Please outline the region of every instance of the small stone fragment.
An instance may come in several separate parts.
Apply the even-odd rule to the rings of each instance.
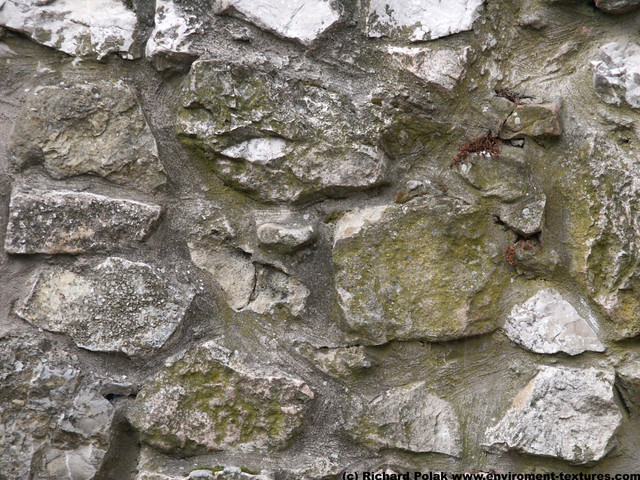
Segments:
[[[273,223],[265,223],[258,226],[257,231],[257,235],[259,240],[264,246],[281,249],[288,252],[292,251],[309,244],[315,240],[315,231],[312,225],[297,226],[293,225],[285,225]]]
[[[450,198],[424,196],[399,204],[357,210],[342,217],[335,226],[333,257],[337,301],[344,315],[344,330],[355,336],[353,340],[366,345],[382,344],[392,340],[426,339],[432,341],[450,340],[492,331],[498,326],[494,322],[498,299],[510,276],[491,259],[502,254],[498,244],[507,240],[508,234],[495,226],[489,217],[478,214],[477,208]]]
[[[160,206],[123,199],[117,199],[90,193],[66,191],[45,191],[31,190],[27,192],[17,188],[12,192],[9,210],[9,219],[5,244],[5,252],[13,254],[31,254],[36,253],[59,254],[74,254],[110,250],[133,245],[145,239],[159,218],[162,210]]]
[[[377,397],[348,420],[348,433],[357,441],[376,450],[388,448],[396,448],[413,452],[436,452],[456,456],[460,454],[462,447],[459,423],[453,408],[448,402],[428,393],[425,382],[418,382],[388,390]]]
[[[548,138],[560,136],[562,132],[560,118],[560,109],[558,105],[553,103],[547,104],[531,104],[517,105],[514,111],[506,120],[499,134],[500,138],[507,139],[517,139],[529,137],[538,138]]]
[[[590,62],[594,71],[594,85],[596,91],[604,102],[619,106],[624,102],[633,108],[640,108],[640,45],[633,43],[622,44],[615,42],[604,45],[600,50],[600,59]]]
[[[266,265],[256,264],[256,278],[255,289],[252,295],[252,299],[245,309],[261,314],[265,314],[273,312],[280,305],[286,307],[292,315],[297,316],[303,311],[306,305],[306,301],[310,293],[307,287],[297,279],[275,268]]]
[[[537,353],[553,354],[561,351],[571,355],[575,355],[588,351],[603,352],[605,348],[598,338],[596,331],[559,292],[553,289],[542,289],[522,304],[513,307],[504,328],[505,332],[510,339],[528,349]]]
[[[622,14],[630,12],[640,7],[640,0],[595,0],[596,7],[607,13],[616,14]]]
[[[309,359],[321,370],[332,377],[345,378],[355,373],[371,367],[372,363],[367,357],[365,347],[361,346],[356,346],[340,348],[323,348],[317,349],[306,343],[300,350],[303,355]]]
[[[495,197],[504,202],[512,202],[524,198],[529,188],[529,180],[524,163],[518,159],[511,158],[506,156],[495,157],[491,155],[486,155],[475,153],[469,156],[469,162],[462,163],[456,170],[470,185],[479,190],[481,195],[485,197]]]
[[[164,344],[180,324],[194,295],[194,291],[183,285],[169,283],[164,276],[147,264],[129,261],[121,258],[111,257],[90,271],[78,273],[58,268],[42,271],[38,276],[29,295],[15,313],[30,323],[50,331],[69,334],[78,346],[94,351],[120,352],[133,356],[149,355]]]
[[[38,43],[54,48],[73,56],[101,59],[110,53],[118,53],[125,58],[134,59],[134,34],[137,24],[136,14],[118,0],[44,0],[4,0],[0,6],[0,25],[24,33]]]
[[[0,423],[0,472],[6,479],[56,479],[69,478],[92,479],[99,469],[110,444],[112,419],[116,410],[98,391],[99,387],[92,376],[81,374],[77,360],[70,354],[47,341],[21,337],[7,336],[0,339],[0,409],[2,416]]]
[[[452,0],[445,3],[438,0],[422,0],[418,2],[411,0],[369,0],[366,12],[366,32],[369,37],[389,37],[393,39],[404,39],[414,42],[436,39],[471,29],[475,20],[479,17],[480,11],[483,4],[483,0]]]
[[[68,86],[49,86],[36,88],[30,96],[9,142],[14,164],[20,170],[34,163],[42,162],[46,170],[53,178],[62,179],[85,174],[96,175],[122,185],[129,185],[145,191],[152,191],[167,182],[164,169],[158,158],[157,146],[133,90],[124,84],[103,82]]]
[[[453,90],[456,86],[464,77],[466,73],[466,68],[467,56],[470,48],[466,47],[458,51],[451,49],[432,49],[412,47],[389,47],[388,51],[396,60],[399,64],[429,85],[437,86],[447,91]]]
[[[512,204],[503,204],[500,208],[500,220],[506,224],[510,229],[522,236],[528,237],[536,233],[541,232],[543,219],[544,210],[546,203],[546,197],[543,193],[525,198]]]
[[[170,360],[165,368],[138,395],[129,416],[130,421],[139,430],[142,442],[169,453],[193,454],[211,451],[246,451],[284,448],[300,428],[306,411],[314,395],[306,383],[301,380],[290,377],[281,372],[263,372],[238,361],[230,352],[210,340]]]
[[[485,444],[491,451],[513,451],[562,459],[574,464],[584,464],[600,460],[612,449],[612,437],[621,423],[622,416],[615,402],[613,392],[614,372],[592,368],[582,369],[544,366],[539,372],[515,398],[511,407],[499,423],[487,430]]]
[[[231,9],[233,13],[248,21],[277,35],[282,37],[294,39],[306,45],[311,43],[327,29],[340,19],[339,13],[332,6],[330,0],[289,0],[285,2],[274,2],[270,0],[216,0],[215,5],[219,11],[227,11]]]
[[[192,62],[195,58],[191,48],[192,37],[201,30],[202,26],[196,14],[187,12],[184,8],[173,0],[156,0],[155,13],[155,26],[146,45],[145,54],[147,59],[153,61],[156,67],[161,70],[168,68],[174,64],[181,65]]]

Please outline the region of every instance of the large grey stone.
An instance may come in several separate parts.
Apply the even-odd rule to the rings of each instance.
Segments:
[[[339,20],[340,16],[329,0],[216,0],[214,4],[220,11],[228,11],[246,20],[279,36],[297,40],[304,44],[309,44],[327,29]]]
[[[57,268],[41,271],[27,296],[15,312],[30,323],[50,331],[68,334],[78,346],[94,351],[119,352],[135,356],[148,355],[163,346],[179,325],[194,296],[193,290],[184,285],[172,282],[163,274],[147,264],[129,261],[118,257],[111,257],[91,270],[77,273],[73,271]]]
[[[35,162],[42,162],[48,173],[57,180],[84,174],[96,175],[117,183],[148,191],[152,191],[166,182],[164,169],[158,158],[157,146],[133,90],[121,82],[98,83],[40,87],[32,91],[9,143],[14,165],[21,169]]]
[[[87,252],[102,251],[134,245],[144,240],[158,220],[162,210],[160,206],[124,199],[117,199],[90,193],[66,191],[46,191],[32,190],[28,192],[21,188],[17,188],[12,191],[5,247],[7,253],[18,254],[47,253],[52,254],[75,254]]]
[[[170,360],[165,367],[138,395],[129,416],[132,423],[139,430],[142,442],[164,451],[190,454],[221,450],[229,451],[284,448],[300,428],[306,412],[314,395],[306,383],[278,371],[266,372],[241,362],[232,354],[212,341],[208,341]]]
[[[366,31],[369,37],[380,37],[384,36],[405,39],[415,42],[436,39],[471,29],[475,20],[479,17],[480,10],[483,4],[483,0],[452,0],[445,2],[438,0],[368,0],[366,14]]]
[[[584,464],[600,460],[610,451],[614,434],[621,423],[622,416],[615,402],[613,392],[614,372],[592,368],[582,369],[559,367],[541,367],[539,372],[515,398],[512,405],[498,424],[487,429],[485,444],[490,450],[503,451],[513,450],[528,454],[560,458],[574,464]]]
[[[379,127],[368,113],[355,105],[344,95],[313,83],[287,77],[276,71],[259,71],[239,65],[231,65],[199,60],[194,63],[181,93],[176,130],[180,141],[214,170],[223,181],[263,201],[276,202],[296,202],[327,196],[340,196],[379,185],[384,182],[387,163],[386,155],[377,147]]]
[[[508,241],[507,234],[495,226],[488,215],[481,215],[477,208],[454,199],[423,196],[401,205],[370,207],[345,214],[335,225],[333,259],[337,300],[343,314],[345,330],[354,335],[359,344],[380,344],[392,340],[426,339],[434,341],[450,340],[487,332],[497,328],[494,315],[498,299],[510,276],[495,260],[501,256],[500,242]]]
[[[3,478],[12,479],[35,478],[43,480],[79,479],[86,480],[92,479],[100,467],[110,443],[114,407],[98,393],[99,388],[94,379],[81,373],[77,358],[47,341],[22,337],[6,336],[0,339],[0,412],[0,471]]]
[[[119,53],[125,58],[134,59],[134,35],[137,24],[136,14],[118,0],[57,0],[45,1],[37,0],[6,0],[0,3],[0,25],[24,33],[38,43],[55,48],[70,55],[100,59],[110,53]]]
[[[461,453],[462,443],[459,423],[453,408],[448,402],[428,393],[425,382],[418,382],[385,391],[353,415],[348,422],[348,432],[357,441],[377,450],[388,448],[396,448],[416,452],[437,452],[455,456]]]
[[[591,62],[594,72],[594,83],[596,91],[604,102],[615,105],[620,105],[624,102],[634,108],[640,108],[640,45],[631,42],[624,44],[611,42],[600,48],[600,58]]]
[[[514,305],[504,326],[505,332],[510,339],[528,349],[538,353],[556,353],[561,351],[573,356],[588,351],[602,352],[605,348],[598,338],[597,333],[597,325],[592,324],[594,318],[584,319],[571,304],[555,289],[541,289],[533,296],[520,305]]]

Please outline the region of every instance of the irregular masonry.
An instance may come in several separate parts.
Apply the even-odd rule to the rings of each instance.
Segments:
[[[576,310],[558,291],[551,289],[543,289],[520,305],[515,304],[504,326],[505,332],[510,339],[537,353],[556,353],[561,351],[573,356],[588,351],[602,352],[605,348],[598,338],[597,333],[597,325],[592,324],[594,318],[585,319]]]
[[[414,452],[438,452],[454,456],[460,454],[462,446],[459,424],[452,406],[447,402],[429,393],[424,382],[418,382],[384,392],[369,403],[361,406],[361,410],[354,412],[348,422],[348,432],[355,440],[375,449],[388,448],[398,448]],[[354,406],[359,404],[358,400],[354,400]]]
[[[29,295],[17,309],[16,314],[31,323],[50,331],[68,334],[79,347],[94,351],[109,352],[121,352],[127,355],[150,355],[164,344],[179,326],[194,295],[193,288],[170,282],[168,276],[146,264],[115,257],[110,257],[89,271],[77,273],[71,270],[51,269],[40,272],[32,287]]]
[[[115,411],[114,407],[99,394],[99,386],[91,374],[83,373],[78,358],[52,345],[47,340],[16,336],[3,336],[0,340],[0,406],[3,412],[0,427],[0,470],[6,478],[27,478],[30,474],[34,478],[94,478],[109,447],[111,436],[111,426]]]
[[[591,368],[585,369],[576,369],[560,367],[542,367],[537,375],[518,393],[511,406],[499,423],[486,431],[486,445],[492,450],[514,450],[534,455],[557,457],[575,464],[583,464],[600,460],[612,447],[612,437],[621,423],[622,415],[614,401],[613,392],[614,372]]]
[[[129,200],[112,198],[90,193],[66,191],[46,191],[13,189],[11,199],[5,249],[8,253],[17,254],[43,253],[56,254],[72,254],[121,248],[133,245],[144,240],[160,217],[162,207]]]
[[[475,207],[450,198],[434,198],[426,196],[414,199],[404,204],[373,208],[347,213],[337,222],[334,234],[333,258],[337,299],[344,316],[344,329],[359,343],[371,345],[382,344],[392,340],[427,339],[433,341],[449,340],[488,332],[497,328],[495,317],[498,298],[510,275],[493,262],[492,258],[501,254],[500,244],[508,238],[486,217],[479,215]]]
[[[119,53],[125,58],[133,59],[134,33],[137,26],[137,19],[135,13],[119,0],[56,0],[43,2],[36,0],[3,0],[0,10],[0,25],[24,33],[37,42],[60,50],[71,55],[101,59],[110,53]]]
[[[274,71],[255,71],[240,65],[224,65],[213,62],[197,61],[193,65],[181,94],[176,130],[179,138],[197,157],[203,159],[218,176],[230,185],[238,187],[258,199],[269,202],[294,202],[326,196],[338,196],[383,184],[387,163],[386,156],[377,146],[377,127],[358,121],[359,115],[367,115],[366,111],[360,112],[345,96],[317,85],[281,76]]]
[[[20,120],[10,139],[9,147],[16,167],[22,169],[34,163],[42,162],[46,170],[53,178],[61,179],[84,174],[97,175],[119,184],[128,185],[151,192],[167,182],[164,169],[158,158],[157,146],[132,88],[121,82],[115,83],[100,82],[91,84],[39,87],[34,89],[26,103]]]
[[[137,397],[135,409],[130,413],[130,420],[140,431],[142,441],[164,451],[190,453],[209,450],[268,449],[285,447],[301,426],[305,413],[314,395],[306,383],[279,372],[264,372],[238,361],[230,352],[209,341],[173,359]]]

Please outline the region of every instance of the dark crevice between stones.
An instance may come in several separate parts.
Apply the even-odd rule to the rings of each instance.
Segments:
[[[139,434],[127,420],[124,414],[124,409],[118,409],[114,417],[112,428],[112,436],[109,449],[105,456],[100,469],[92,480],[133,480],[136,475],[140,448]],[[107,394],[103,396],[111,402],[121,399],[123,396],[115,394]],[[135,397],[135,395],[129,395],[128,397]]]
[[[621,391],[625,388],[616,381],[613,387],[614,393],[614,397],[623,408],[627,416],[631,416],[631,410],[625,399],[625,392]]]

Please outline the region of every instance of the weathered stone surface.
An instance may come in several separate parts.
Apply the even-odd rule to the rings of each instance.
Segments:
[[[357,441],[377,450],[387,448],[396,448],[416,452],[437,452],[455,456],[461,452],[462,445],[459,425],[455,412],[449,403],[429,393],[424,382],[418,382],[385,391],[353,415],[348,422],[348,433]]]
[[[257,236],[260,243],[267,247],[279,249],[288,252],[295,250],[314,241],[316,234],[314,227],[310,225],[299,226],[273,223],[262,223],[257,228]]]
[[[542,229],[544,210],[546,203],[546,197],[543,193],[526,197],[523,199],[512,204],[503,204],[500,209],[499,219],[503,222],[511,229],[517,233],[526,237],[532,235],[541,231]]]
[[[45,341],[19,337],[5,336],[0,339],[0,409],[2,413],[0,420],[0,471],[3,477],[9,479],[33,478],[50,480],[67,478],[91,480],[99,469],[110,443],[110,430],[115,408],[97,392],[98,388],[93,379],[81,373],[77,358]]]
[[[343,314],[346,329],[354,334],[362,344],[380,344],[391,340],[426,339],[436,341],[455,339],[487,332],[497,328],[494,319],[495,304],[509,276],[491,259],[500,255],[496,240],[506,233],[495,226],[488,216],[479,215],[476,208],[449,198],[419,197],[404,204],[366,209],[346,214],[335,224],[333,257],[337,298]]]
[[[238,311],[248,310],[261,314],[271,313],[280,306],[284,306],[294,315],[300,314],[305,307],[307,298],[310,292],[304,284],[292,276],[273,267],[252,262],[250,254],[225,246],[213,246],[201,243],[189,243],[191,258],[195,265],[208,271],[213,277],[223,291],[225,300],[230,307]]]
[[[596,7],[602,10],[607,13],[618,14],[623,14],[634,10],[640,7],[640,0],[595,0]]]
[[[309,44],[328,28],[339,20],[339,13],[332,6],[330,0],[292,0],[275,2],[271,0],[216,0],[215,5],[221,11],[228,11],[258,26],[283,37],[297,40],[304,44]]]
[[[39,161],[53,178],[60,179],[85,174],[97,175],[119,184],[128,185],[150,192],[166,182],[164,169],[158,158],[157,146],[133,90],[122,83],[102,83],[41,87],[34,89],[26,104],[19,122],[10,140],[9,146],[15,166],[21,169]]]
[[[638,413],[640,406],[640,362],[636,356],[635,356],[623,362],[619,367],[616,368],[616,373],[619,389],[620,392],[627,407],[633,410],[633,413]]]
[[[110,53],[119,53],[125,58],[133,59],[134,32],[137,24],[136,14],[118,0],[54,0],[50,1],[28,0],[6,0],[0,3],[0,25],[25,34],[40,44],[55,48],[70,55],[101,59]]]
[[[8,253],[17,254],[47,253],[52,254],[76,254],[86,252],[101,251],[133,245],[137,242],[143,241],[159,218],[162,210],[160,206],[122,199],[117,199],[91,193],[64,191],[26,191],[15,188],[11,196],[9,219],[5,244],[5,249]]]
[[[485,197],[494,197],[505,202],[513,202],[525,196],[529,188],[529,181],[524,163],[520,159],[503,156],[497,157],[481,154],[473,154],[469,157],[470,162],[462,163],[457,171],[470,185],[479,190],[481,195]]]
[[[400,65],[427,84],[439,87],[447,91],[452,91],[465,76],[467,59],[470,48],[466,47],[460,50],[446,49],[433,49],[414,47],[389,47],[388,51]]]
[[[499,133],[500,138],[507,139],[519,139],[529,137],[534,137],[551,138],[560,136],[562,132],[560,117],[560,107],[556,104],[551,103],[547,104],[529,104],[517,105],[514,111],[505,121],[503,127]]]
[[[520,305],[514,305],[504,327],[505,332],[510,339],[528,349],[538,353],[550,353],[564,352],[570,355],[575,355],[588,351],[602,352],[605,348],[598,338],[597,333],[597,325],[593,325],[579,314],[573,306],[555,289],[543,289]]]
[[[529,454],[560,458],[575,464],[584,464],[602,459],[612,448],[612,438],[621,422],[622,416],[614,401],[613,392],[614,373],[593,368],[581,369],[558,367],[541,367],[540,371],[516,397],[511,407],[499,423],[487,430],[485,443],[490,449],[500,451],[513,450]]]
[[[315,349],[311,345],[305,344],[300,348],[300,352],[309,359],[321,370],[331,376],[341,378],[345,378],[355,373],[371,367],[373,365],[372,361],[368,358],[364,347],[360,346],[356,346],[340,348],[327,348]]]
[[[366,13],[366,31],[369,37],[378,37],[387,36],[393,38],[405,38],[413,42],[436,39],[471,29],[474,22],[479,16],[483,0],[454,0],[444,3],[438,0],[369,0]]]
[[[604,45],[600,50],[600,58],[591,62],[594,72],[594,83],[596,91],[604,102],[615,105],[620,105],[624,102],[633,108],[640,108],[640,45],[633,43],[622,44],[615,42]]]
[[[129,419],[140,432],[142,442],[164,451],[190,454],[212,450],[246,450],[283,448],[300,428],[306,411],[314,395],[306,383],[279,372],[260,372],[245,364],[240,363],[232,353],[209,341],[169,361],[166,367],[138,395]]]
[[[145,263],[133,262],[117,257],[111,257],[90,271],[77,273],[63,269],[50,269],[40,272],[29,295],[17,309],[16,314],[35,325],[50,331],[69,334],[78,346],[94,351],[119,352],[135,356],[146,355],[163,346],[179,325],[195,293],[187,286],[169,282],[166,276]]]
[[[195,58],[191,47],[192,37],[202,30],[201,22],[195,13],[188,12],[179,4],[172,0],[156,0],[154,22],[155,26],[147,42],[145,52],[146,58],[154,62],[159,69],[165,69],[175,62],[179,64],[187,63]]]
[[[182,90],[176,128],[179,139],[197,156],[204,159],[222,180],[264,201],[295,202],[326,196],[339,196],[383,184],[387,164],[386,155],[377,147],[378,127],[365,120],[371,116],[361,111],[343,95],[311,83],[284,77],[276,72],[260,72],[237,65],[222,65],[207,61],[195,61]]]

